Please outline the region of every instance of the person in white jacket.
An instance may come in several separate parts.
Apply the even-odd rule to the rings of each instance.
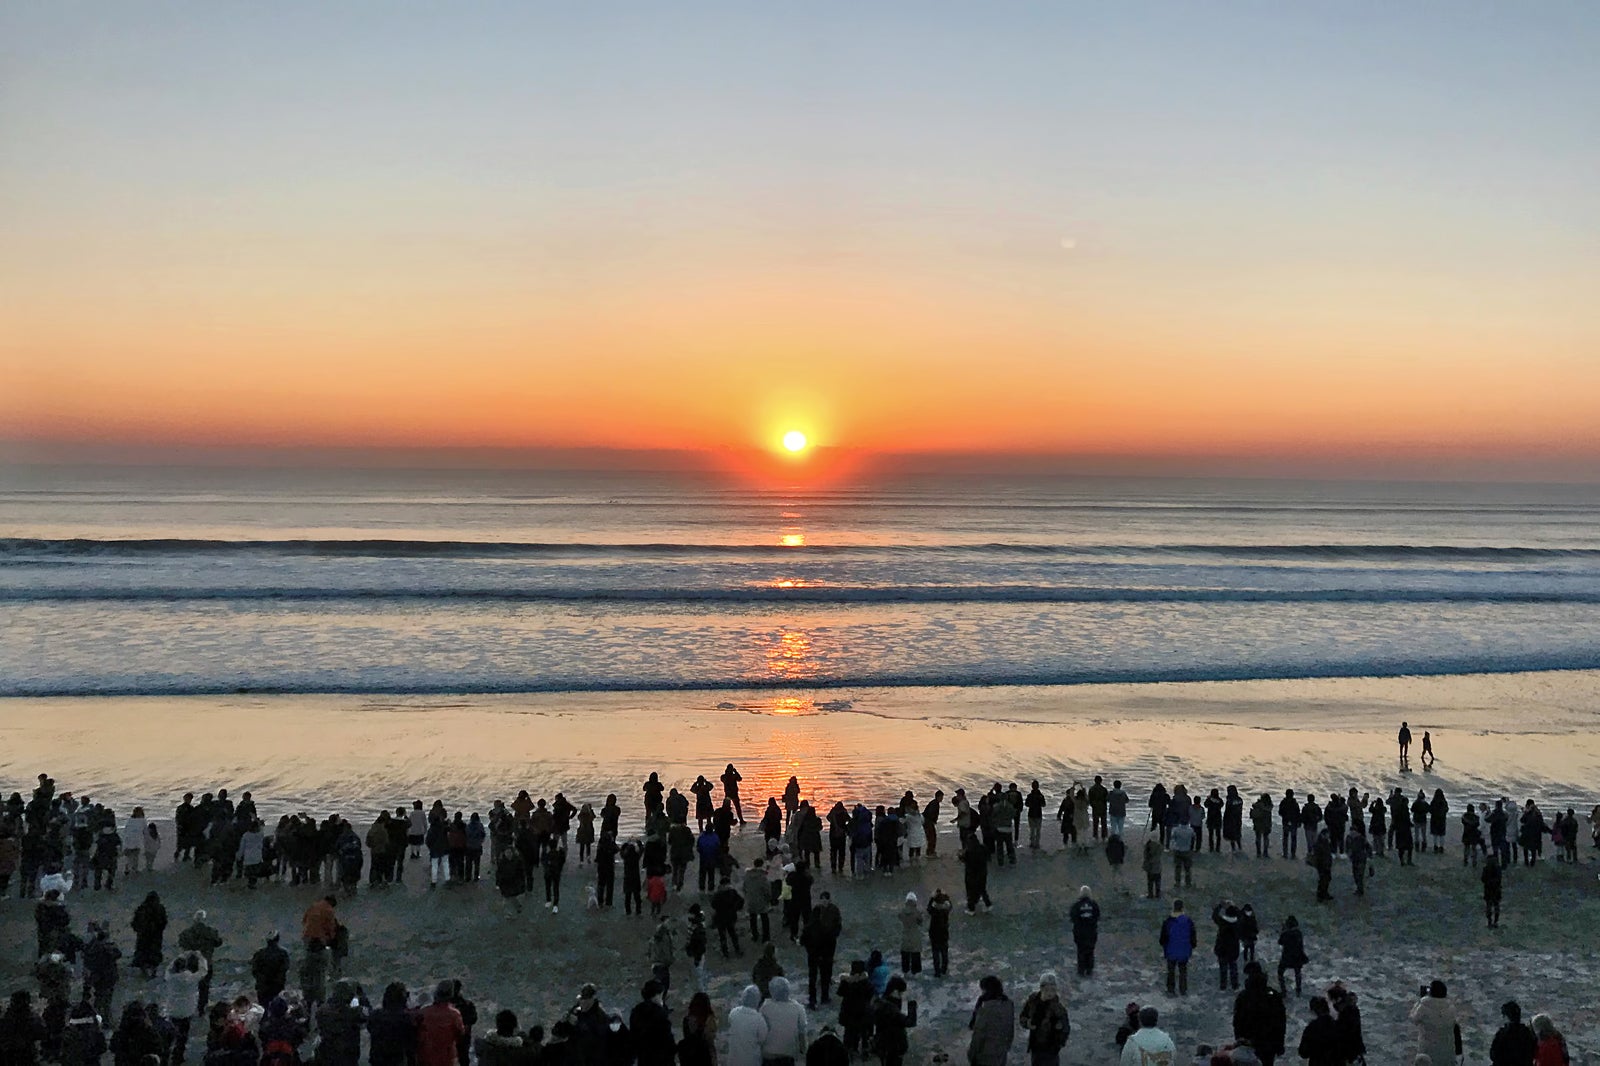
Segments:
[[[1177,1059],[1176,1047],[1170,1036],[1157,1027],[1159,1019],[1158,1011],[1152,1007],[1143,1007],[1138,1014],[1139,1028],[1129,1035],[1123,1049],[1120,1061],[1121,1066],[1175,1066]]]
[[[164,976],[161,994],[163,1011],[176,1030],[172,1051],[172,1062],[179,1063],[184,1062],[192,1021],[198,1012],[199,988],[209,969],[207,962],[198,952],[189,952],[177,957]]]
[[[762,1066],[762,1047],[768,1035],[769,1027],[760,1010],[761,996],[759,988],[753,984],[747,986],[742,992],[739,1005],[732,1009],[728,1017],[728,1051],[726,1066]]]
[[[1420,999],[1410,1012],[1410,1019],[1418,1027],[1417,1054],[1427,1055],[1434,1066],[1446,1066],[1457,1061],[1457,1018],[1446,997],[1447,990],[1444,982],[1435,980],[1430,985],[1425,996]]]
[[[131,815],[124,824],[122,832],[122,850],[124,865],[124,876],[130,876],[138,872],[143,849],[143,843],[148,824],[143,807],[135,807]]]
[[[770,1066],[791,1066],[804,1060],[807,1044],[806,1037],[807,1017],[804,1007],[792,999],[790,984],[786,977],[773,977],[769,985],[769,999],[760,1006],[760,1013],[767,1023],[768,1031],[762,1045],[762,1061]]]

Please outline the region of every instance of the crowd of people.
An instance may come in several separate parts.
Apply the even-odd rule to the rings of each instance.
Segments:
[[[441,801],[381,811],[362,831],[340,816],[283,815],[268,833],[251,794],[186,794],[173,815],[172,861],[204,869],[210,885],[331,885],[303,914],[298,964],[275,933],[251,958],[253,989],[210,1003],[212,965],[223,938],[198,911],[166,953],[168,917],[158,892],[148,892],[131,917],[131,965],[145,980],[115,1011],[123,953],[105,922],[75,931],[67,902],[74,891],[110,891],[148,874],[164,854],[160,827],[139,807],[124,817],[41,776],[30,801],[15,792],[0,810],[0,887],[37,900],[37,990],[17,989],[0,1020],[0,1063],[184,1063],[196,1028],[206,1064],[236,1066],[303,1062],[356,1063],[365,1038],[372,1066],[498,1064],[729,1063],[733,1066],[845,1063],[868,1054],[894,1066],[907,1054],[919,1012],[909,990],[922,978],[925,945],[933,979],[949,977],[951,913],[991,908],[989,872],[1016,864],[1018,844],[1042,851],[1045,816],[1052,808],[1067,852],[1102,848],[1114,877],[1121,877],[1132,798],[1120,780],[1075,784],[1054,804],[1039,786],[995,785],[973,798],[963,789],[876,807],[838,802],[821,814],[793,778],[760,809],[761,854],[741,869],[730,844],[746,817],[735,766],[722,773],[722,802],[703,775],[683,793],[651,775],[642,788],[642,829],[624,835],[622,806],[612,794],[600,806],[519,794],[482,812],[449,811]],[[564,871],[583,866],[586,908],[611,909],[620,864],[624,915],[652,914],[646,949],[650,971],[629,1014],[603,1006],[593,985],[547,1031],[502,1010],[485,1033],[459,982],[444,982],[420,999],[400,983],[387,984],[376,1003],[342,972],[351,934],[338,917],[339,895],[403,883],[407,861],[423,864],[428,889],[489,879],[514,915],[542,883],[547,910],[559,912]],[[1373,798],[1354,789],[1327,798],[1261,795],[1249,807],[1235,785],[1198,795],[1157,783],[1149,793],[1142,859],[1147,898],[1161,898],[1169,861],[1174,887],[1192,888],[1194,857],[1201,852],[1243,854],[1243,825],[1250,821],[1257,858],[1278,857],[1297,859],[1302,839],[1316,875],[1316,900],[1327,900],[1336,858],[1347,859],[1359,895],[1374,857],[1391,848],[1404,866],[1420,851],[1444,852],[1451,809],[1442,791]],[[1305,937],[1293,915],[1281,920],[1275,983],[1255,951],[1263,929],[1253,905],[1222,898],[1208,915],[1220,991],[1235,992],[1232,1041],[1205,1053],[1211,1062],[1250,1066],[1288,1054],[1288,980],[1304,995]],[[829,874],[843,878],[893,877],[902,866],[938,857],[942,827],[952,823],[966,899],[907,893],[899,908],[899,957],[877,950],[833,972],[845,916],[818,878],[826,848]],[[1479,865],[1488,925],[1498,926],[1501,880],[1508,868],[1540,862],[1547,837],[1558,861],[1578,862],[1579,821],[1572,807],[1548,820],[1531,798],[1519,808],[1503,797],[1481,814],[1472,803],[1457,817],[1463,865]],[[969,1063],[1001,1066],[1015,1045],[1018,1025],[1035,1066],[1057,1063],[1072,1029],[1056,976],[1048,972],[1016,1011],[997,976],[983,977],[970,1021]],[[1311,1016],[1294,1051],[1312,1063],[1349,1064],[1364,1058],[1357,997],[1337,983],[1308,1003]],[[1179,899],[1158,930],[1168,995],[1185,996],[1200,927]],[[706,990],[711,935],[725,960],[744,955],[744,930],[756,955],[748,986],[722,1020]],[[1545,1051],[1563,1040],[1548,1016],[1522,1027],[1520,1006],[1508,1002],[1504,1034],[1517,1053],[1494,1062],[1555,1066]],[[1093,978],[1102,905],[1086,885],[1066,913],[1081,978]],[[1118,1045],[1141,1064],[1170,1043],[1153,1007],[1132,1005]],[[1424,1053],[1444,1049],[1435,1032],[1448,1012],[1443,984],[1434,982],[1413,1011]],[[774,954],[772,917],[807,958],[804,1003]],[[678,961],[687,961],[693,991],[676,1026],[667,1005]],[[693,896],[681,918],[663,911],[671,896]],[[1599,806],[1589,824],[1600,847]]]

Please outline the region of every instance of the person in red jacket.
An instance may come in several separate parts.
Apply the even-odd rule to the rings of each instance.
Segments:
[[[319,940],[325,945],[333,945],[339,928],[334,908],[337,902],[335,897],[329,896],[315,901],[304,913],[302,923],[302,939],[308,944],[313,940]]]
[[[417,1033],[416,1066],[456,1066],[458,1043],[466,1033],[466,1026],[460,1013],[451,1001],[454,993],[454,983],[447,980],[439,983],[434,992],[432,1004],[420,1010]]]

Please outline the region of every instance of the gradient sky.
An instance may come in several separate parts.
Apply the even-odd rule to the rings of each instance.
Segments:
[[[1121,454],[1446,452],[1600,458],[1600,5],[1590,3],[1268,4],[755,4],[91,3],[15,0],[0,10],[0,436],[11,440],[478,446],[734,447],[765,443],[795,425],[823,444],[853,449]]]

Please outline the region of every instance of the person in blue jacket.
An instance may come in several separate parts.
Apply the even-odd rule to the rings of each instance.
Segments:
[[[1184,904],[1181,899],[1174,901],[1171,914],[1163,923],[1160,934],[1160,942],[1167,965],[1167,993],[1187,995],[1187,969],[1189,961],[1198,943],[1197,929],[1193,921],[1184,911]]]

